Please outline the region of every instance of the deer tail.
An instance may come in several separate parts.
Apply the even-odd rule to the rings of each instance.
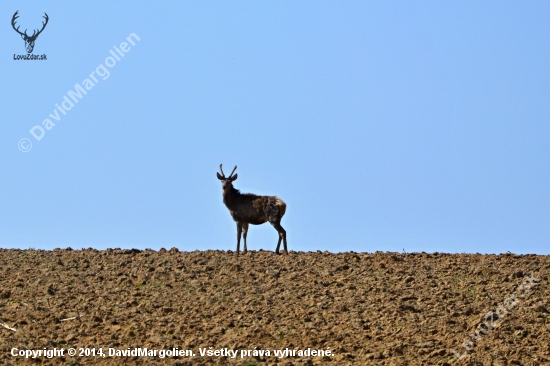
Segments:
[[[278,205],[280,209],[280,214],[282,218],[286,211],[286,204],[279,198],[277,198],[277,205]]]

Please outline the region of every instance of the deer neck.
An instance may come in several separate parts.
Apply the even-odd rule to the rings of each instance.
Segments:
[[[232,187],[232,188],[229,189],[223,192],[223,201],[226,206],[230,209],[236,206],[240,195],[240,191]]]

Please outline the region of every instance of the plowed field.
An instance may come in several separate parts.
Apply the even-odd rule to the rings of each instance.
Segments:
[[[550,256],[523,255],[435,254],[294,252],[278,256],[271,252],[253,251],[237,256],[232,252],[212,251],[180,252],[176,250],[56,250],[0,250],[0,364],[36,364],[249,365],[550,365],[550,291],[548,285]],[[121,355],[137,348],[159,351],[176,349],[188,354],[176,357]],[[25,358],[25,350],[49,350],[64,349],[64,356]],[[218,351],[222,355],[200,356],[205,350]],[[69,347],[78,351],[76,356],[67,355]],[[312,355],[311,350],[325,352],[330,355]],[[109,349],[119,351],[118,355],[109,357]],[[237,350],[236,358],[225,352]],[[77,356],[88,351],[90,356]]]

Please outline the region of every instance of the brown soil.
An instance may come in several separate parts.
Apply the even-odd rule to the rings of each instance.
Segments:
[[[64,364],[279,365],[550,365],[550,291],[548,285],[550,256],[520,255],[474,255],[373,253],[291,253],[287,256],[261,251],[238,256],[231,252],[212,251],[200,252],[117,250],[98,251],[93,249],[78,251],[68,249],[49,251],[25,250],[0,250],[0,340],[0,364]],[[51,349],[56,348],[120,349],[135,348],[192,350],[196,357],[72,357],[38,358],[29,360],[11,355],[12,349],[27,350]],[[215,349],[270,350],[271,356],[200,357],[199,348]],[[496,311],[499,303],[510,307],[494,329],[471,338],[489,311]],[[332,356],[274,358],[272,350],[297,349],[331,350]],[[468,355],[457,362],[452,350]],[[505,303],[515,293],[519,301]],[[526,280],[525,275],[532,275],[540,281]]]

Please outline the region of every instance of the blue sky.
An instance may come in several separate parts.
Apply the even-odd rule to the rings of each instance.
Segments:
[[[236,187],[243,192],[280,196],[288,205],[283,221],[291,250],[434,252],[527,253],[549,254],[550,227],[550,143],[550,3],[542,1],[432,2],[243,1],[134,3],[98,1],[87,3],[3,1],[0,6],[2,41],[0,56],[3,130],[0,136],[3,182],[0,197],[0,246],[6,248],[160,248],[236,250],[236,227],[222,201],[220,182],[215,177],[221,162],[227,173],[238,164]],[[20,30],[39,28],[45,11],[50,21],[37,39],[33,54],[47,54],[47,61],[14,60],[14,55],[26,55],[24,42],[11,26],[11,18],[18,9]],[[56,122],[49,117],[77,83],[81,85],[99,66],[109,71],[108,78],[102,78]],[[277,232],[267,224],[249,229],[249,249],[275,250]],[[115,64],[106,58],[133,33],[140,38]],[[28,131],[48,118],[56,124],[38,141]],[[28,137],[33,149],[21,153],[17,142]]]

